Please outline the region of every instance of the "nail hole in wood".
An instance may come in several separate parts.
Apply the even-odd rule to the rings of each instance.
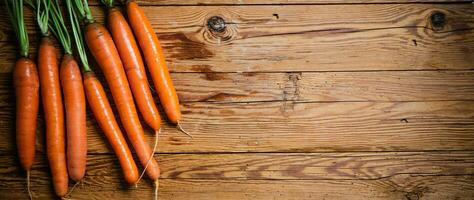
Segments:
[[[210,30],[216,32],[223,32],[225,30],[226,26],[225,20],[222,17],[218,16],[214,16],[210,18],[209,18],[207,22],[207,25]]]
[[[279,15],[275,13],[274,15],[273,13],[273,17],[276,19],[279,19]]]
[[[445,25],[446,21],[445,18],[445,14],[441,12],[437,11],[433,13],[432,14],[430,18],[431,23],[433,28],[437,30],[442,29]]]
[[[417,40],[413,39],[412,41],[415,47],[416,45],[417,47]]]

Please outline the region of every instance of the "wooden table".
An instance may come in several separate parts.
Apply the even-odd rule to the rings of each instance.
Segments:
[[[474,4],[467,0],[199,0],[188,1],[168,0],[139,0],[162,42],[182,104],[184,117],[183,126],[195,136],[193,140],[178,132],[173,126],[165,123],[155,157],[161,163],[162,171],[159,199],[361,199],[474,199]],[[11,74],[17,48],[7,13],[3,9],[0,15],[0,199],[27,199],[24,174],[19,168],[14,141],[14,100]],[[89,111],[88,122],[88,162],[86,179],[72,194],[71,199],[153,199],[152,183],[143,180],[137,189],[125,186],[118,162]],[[32,188],[35,199],[52,199],[53,195],[49,171],[45,157],[44,124],[40,115],[38,129],[37,158],[32,173]],[[33,57],[38,43],[31,12],[26,12]],[[103,22],[103,8],[94,0],[92,10],[98,21]],[[147,128],[147,135],[151,144],[153,133]]]

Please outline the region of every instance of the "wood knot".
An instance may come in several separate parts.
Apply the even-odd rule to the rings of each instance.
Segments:
[[[213,16],[207,20],[207,25],[210,30],[214,32],[222,32],[226,29],[226,25],[225,21],[222,17],[218,16]]]
[[[442,30],[446,23],[445,14],[441,12],[437,11],[435,12],[433,12],[430,17],[430,21],[433,29],[436,30]]]
[[[206,23],[207,23],[204,29],[203,33],[203,37],[207,44],[218,45],[218,46],[223,45],[229,44],[238,36],[235,24],[231,22],[226,22],[223,17],[214,15],[216,16],[209,17],[208,19]]]

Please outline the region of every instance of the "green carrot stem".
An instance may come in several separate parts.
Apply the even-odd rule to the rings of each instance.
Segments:
[[[40,31],[43,36],[49,36],[49,10],[51,6],[51,0],[36,0],[35,3],[32,3],[31,0],[25,1],[32,6],[32,7],[37,9],[35,9],[36,15],[36,20],[39,27]]]
[[[77,15],[87,23],[93,23],[94,21],[94,19],[89,8],[87,0],[66,0],[66,2],[68,1],[72,1],[72,4],[74,8],[77,13],[75,14]]]
[[[62,14],[60,8],[58,1],[54,1],[56,2],[51,5],[50,13],[50,17],[49,24],[51,32],[55,35],[62,45],[66,54],[72,54],[72,46],[71,39]]]
[[[29,44],[28,35],[24,20],[23,5],[23,0],[5,0],[5,4],[7,8],[12,24],[14,31],[20,47],[20,55],[24,57],[28,57],[29,55]]]
[[[74,8],[71,0],[65,0],[66,4],[67,10],[68,11],[72,29],[73,36],[80,60],[82,64],[83,70],[84,72],[88,72],[91,71],[90,65],[89,65],[87,56],[84,43],[83,36],[80,28],[79,17]]]

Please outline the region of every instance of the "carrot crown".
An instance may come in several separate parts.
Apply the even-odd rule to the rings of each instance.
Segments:
[[[20,48],[20,55],[24,57],[28,57],[29,45],[28,35],[26,27],[24,22],[23,5],[23,1],[21,0],[5,0],[5,4],[12,22],[13,28],[17,38]]]
[[[76,11],[73,7],[71,0],[66,0],[66,6],[68,11],[71,24],[74,41],[78,51],[79,57],[81,61],[83,67],[83,71],[87,72],[91,70],[88,61],[86,52],[82,33],[80,29],[80,25]]]
[[[113,6],[114,0],[101,0],[102,3],[108,8],[114,7]]]
[[[56,2],[51,5],[50,12],[50,27],[51,31],[58,39],[62,45],[66,54],[72,54],[72,47],[71,40],[62,15],[58,1],[54,1]]]

